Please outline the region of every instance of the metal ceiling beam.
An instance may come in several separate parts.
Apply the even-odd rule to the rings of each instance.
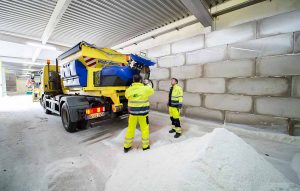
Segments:
[[[152,31],[132,39],[125,42],[112,47],[112,49],[119,49],[135,44],[148,39],[157,37],[158,36],[169,32],[173,30],[179,29],[188,25],[194,24],[197,20],[194,16],[190,16],[186,18],[185,18],[170,24]]]
[[[16,43],[21,44],[27,45],[28,42],[33,43],[35,43],[40,44],[41,42],[40,38],[37,38],[25,35],[18,34],[4,31],[0,31],[0,40],[8,42]],[[48,41],[48,43],[46,44],[54,46],[58,50],[64,51],[69,49],[69,48],[73,46],[74,45],[69,44],[56,42],[52,41]]]
[[[263,1],[267,1],[265,0],[248,0],[248,1],[232,6],[222,10],[216,12],[212,14],[213,17],[217,17],[224,14],[238,10],[252,5],[263,2]]]
[[[46,44],[51,35],[55,28],[55,27],[58,23],[62,17],[67,8],[71,2],[71,0],[58,0],[56,5],[53,11],[48,23],[42,36],[42,44]]]
[[[30,65],[32,66],[33,65],[41,66],[45,64],[42,64],[46,61],[44,60],[38,60],[38,62],[32,62],[31,59],[18,58],[12,57],[0,56],[0,61],[2,61],[4,63],[17,63],[21,64]]]
[[[212,26],[213,20],[213,19],[207,8],[204,5],[204,4],[203,0],[181,0],[181,1],[185,6],[198,20],[204,27],[207,27]]]
[[[49,39],[55,28],[55,27],[58,23],[62,17],[67,8],[71,2],[71,0],[58,0],[56,5],[54,9],[46,27],[43,34],[41,39],[43,44],[45,45]],[[39,56],[41,52],[41,48],[37,48],[32,57],[32,62],[36,62],[35,61]]]
[[[3,67],[5,68],[6,72],[8,72],[15,73],[17,76],[21,75],[25,75],[26,73],[26,75],[31,72],[34,72],[39,71],[43,68],[42,67],[38,68],[27,68],[24,66],[22,67],[12,66],[8,63],[3,63]]]
[[[41,71],[39,69],[35,69],[21,68],[8,67],[4,67],[8,70],[11,71],[24,71],[28,72],[29,71]]]

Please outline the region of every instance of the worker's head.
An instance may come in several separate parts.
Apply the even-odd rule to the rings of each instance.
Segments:
[[[177,84],[178,84],[178,80],[176,78],[172,78],[171,81],[171,85],[173,86]]]
[[[141,78],[142,79],[140,75],[138,74],[137,74],[133,76],[133,81],[134,83],[141,82]]]

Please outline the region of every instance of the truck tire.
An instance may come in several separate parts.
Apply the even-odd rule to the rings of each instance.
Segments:
[[[46,114],[51,114],[52,112],[46,108],[46,101],[44,97],[43,97],[42,101],[43,99],[42,103],[43,105],[43,109]]]
[[[66,103],[65,102],[62,106],[61,111],[61,116],[62,122],[64,127],[67,132],[75,132],[77,129],[78,123],[76,122],[71,122],[70,116],[70,112]]]

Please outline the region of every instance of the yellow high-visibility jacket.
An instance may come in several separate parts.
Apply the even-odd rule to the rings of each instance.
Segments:
[[[172,87],[171,88],[169,94],[169,101],[168,105],[171,107],[181,108],[183,103],[183,92],[182,88],[178,85],[177,84]]]
[[[126,90],[125,95],[125,96],[128,100],[128,110],[130,114],[135,115],[147,115],[149,112],[150,105],[149,101],[149,97],[154,94],[154,91],[150,86],[142,84],[143,83],[134,83]]]

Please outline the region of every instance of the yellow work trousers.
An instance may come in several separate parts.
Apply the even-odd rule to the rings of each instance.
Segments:
[[[173,129],[178,133],[182,133],[180,122],[180,109],[179,109],[175,107],[169,107],[169,114],[172,121],[172,129]]]
[[[142,148],[147,148],[149,145],[149,126],[148,115],[141,115],[143,116],[135,115],[131,115],[130,113],[128,121],[128,126],[127,131],[125,137],[124,144],[124,148],[129,148],[132,146],[134,138],[136,127],[137,123],[139,123],[140,128],[142,136]]]

